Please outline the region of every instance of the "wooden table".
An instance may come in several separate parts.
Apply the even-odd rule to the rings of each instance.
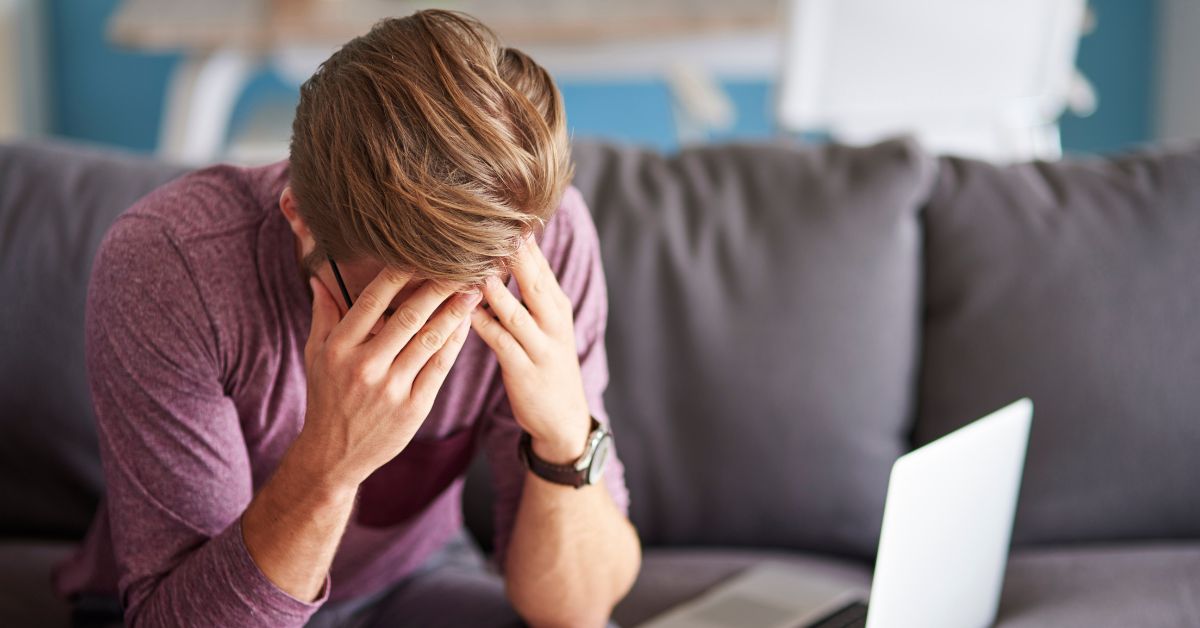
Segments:
[[[665,77],[675,96],[683,130],[731,124],[732,106],[717,85],[713,76],[772,77],[778,71],[781,30],[781,0],[659,0],[493,0],[422,2],[403,0],[124,0],[108,24],[108,37],[120,46],[149,51],[182,51],[187,58],[174,72],[166,95],[159,153],[172,159],[201,163],[219,159],[237,98],[255,71],[267,64],[298,85],[340,44],[367,31],[380,18],[409,14],[420,8],[445,8],[469,12],[494,29],[504,42],[529,53],[558,78],[627,79],[634,77]]]

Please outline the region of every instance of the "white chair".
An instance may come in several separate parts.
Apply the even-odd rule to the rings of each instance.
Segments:
[[[1086,110],[1095,100],[1074,67],[1078,41],[1085,26],[1086,0],[791,0],[776,110],[780,126],[787,131],[827,133],[835,140],[863,144],[897,133],[910,133],[934,152],[959,154],[1001,161],[1061,157],[1057,119],[1071,102]]]

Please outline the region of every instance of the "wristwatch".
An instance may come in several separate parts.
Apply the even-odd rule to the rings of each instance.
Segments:
[[[578,488],[597,483],[601,477],[610,452],[612,440],[611,433],[592,416],[591,428],[583,455],[570,465],[559,465],[548,462],[538,457],[532,450],[532,436],[527,432],[523,432],[518,447],[518,456],[526,467],[536,475],[548,481]]]

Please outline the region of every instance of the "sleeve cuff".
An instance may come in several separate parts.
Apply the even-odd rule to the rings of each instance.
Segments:
[[[233,562],[230,566],[231,582],[240,583],[244,588],[242,594],[249,604],[255,607],[269,617],[298,618],[305,621],[327,601],[330,591],[332,581],[328,572],[317,598],[310,602],[303,601],[282,590],[266,576],[250,555],[244,541],[241,516],[239,517],[222,536],[221,542],[230,545],[229,551],[221,554],[230,556]]]

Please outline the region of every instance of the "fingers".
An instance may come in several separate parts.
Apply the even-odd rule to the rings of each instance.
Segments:
[[[330,334],[331,340],[348,343],[352,346],[356,346],[364,342],[371,331],[395,296],[408,281],[411,275],[395,268],[384,268],[370,283],[354,301],[353,305],[342,320]]]
[[[531,356],[539,353],[544,345],[545,337],[537,322],[525,307],[508,289],[500,280],[493,275],[487,278],[483,285],[483,295],[494,313],[503,326]]]
[[[553,276],[553,272],[546,257],[540,249],[540,245],[534,237],[529,237],[529,244],[530,248],[529,255],[538,262],[537,263],[545,273],[548,273]]]
[[[369,341],[373,348],[371,357],[390,365],[405,346],[422,328],[441,304],[454,293],[451,284],[429,281],[422,285],[402,302],[381,328],[378,334]]]
[[[524,301],[533,317],[542,325],[554,324],[561,315],[560,311],[562,304],[560,300],[561,292],[557,280],[540,250],[534,237],[529,237],[518,250],[513,265],[513,274],[517,278]]]
[[[445,342],[423,365],[414,380],[411,394],[414,401],[425,407],[432,407],[435,398],[446,378],[461,349],[470,330],[469,317],[464,317],[459,320]]]
[[[459,293],[448,300],[441,296],[446,288],[433,288],[429,295],[420,295],[424,288],[405,303],[380,334],[395,333],[385,340],[397,350],[389,355],[394,357],[394,367],[400,371],[415,375],[439,351],[445,346],[480,300],[480,295],[475,291]],[[401,312],[413,301],[424,301],[413,305],[414,313],[404,315],[409,321],[399,321]],[[443,300],[447,304],[430,319],[431,314]],[[421,321],[413,328],[410,321],[417,318]]]
[[[313,294],[313,312],[311,328],[308,344],[311,345],[323,343],[337,324],[339,319],[339,310],[331,295],[321,282],[316,277],[310,277],[310,284]]]
[[[502,324],[481,308],[478,308],[471,313],[471,325],[477,333],[492,350],[496,355],[503,369],[513,371],[532,365],[532,361],[526,351],[516,339]]]

